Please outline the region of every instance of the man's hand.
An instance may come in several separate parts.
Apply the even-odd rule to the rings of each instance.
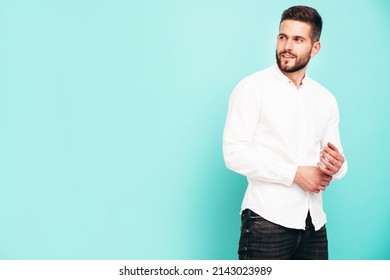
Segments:
[[[340,169],[345,160],[344,156],[340,153],[336,146],[329,142],[327,146],[323,150],[320,157],[320,161],[317,165],[319,169],[320,170],[324,173],[330,176],[332,176],[336,174]]]
[[[309,192],[313,192],[317,193],[321,191],[324,191],[329,184],[333,177],[325,174],[318,168],[314,166],[298,166],[295,176],[294,181],[297,184],[305,190]]]

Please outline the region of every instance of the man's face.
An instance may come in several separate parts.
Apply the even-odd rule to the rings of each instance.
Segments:
[[[306,67],[311,58],[319,51],[320,43],[318,42],[313,43],[311,39],[311,26],[308,24],[303,22],[292,20],[285,20],[280,25],[280,31],[277,38],[276,57],[277,63],[281,71],[288,73],[292,73],[300,70]]]

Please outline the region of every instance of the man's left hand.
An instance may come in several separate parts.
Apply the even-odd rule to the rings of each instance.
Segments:
[[[341,154],[336,146],[329,142],[328,144],[323,150],[320,157],[320,162],[316,164],[320,170],[324,173],[331,176],[335,175],[340,169],[345,160],[344,156]]]

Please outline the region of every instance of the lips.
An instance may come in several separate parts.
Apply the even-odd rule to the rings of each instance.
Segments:
[[[297,57],[289,53],[282,53],[279,55],[285,58],[295,58]]]

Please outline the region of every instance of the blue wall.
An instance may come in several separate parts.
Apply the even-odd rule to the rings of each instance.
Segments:
[[[341,1],[243,1],[207,0],[169,1],[82,0],[36,1],[0,1],[0,259],[236,259],[240,223],[238,214],[246,183],[245,178],[226,169],[222,157],[221,141],[229,94],[240,79],[273,63],[278,24],[282,10],[296,4],[312,5],[322,14],[324,21],[321,53],[310,62],[309,75],[330,89],[338,99],[341,116],[341,134],[350,169],[346,178],[333,184],[325,193],[331,259],[390,259],[389,197],[390,193],[388,168],[390,135],[389,131],[390,109],[389,61],[390,5],[386,0],[345,2]]]

